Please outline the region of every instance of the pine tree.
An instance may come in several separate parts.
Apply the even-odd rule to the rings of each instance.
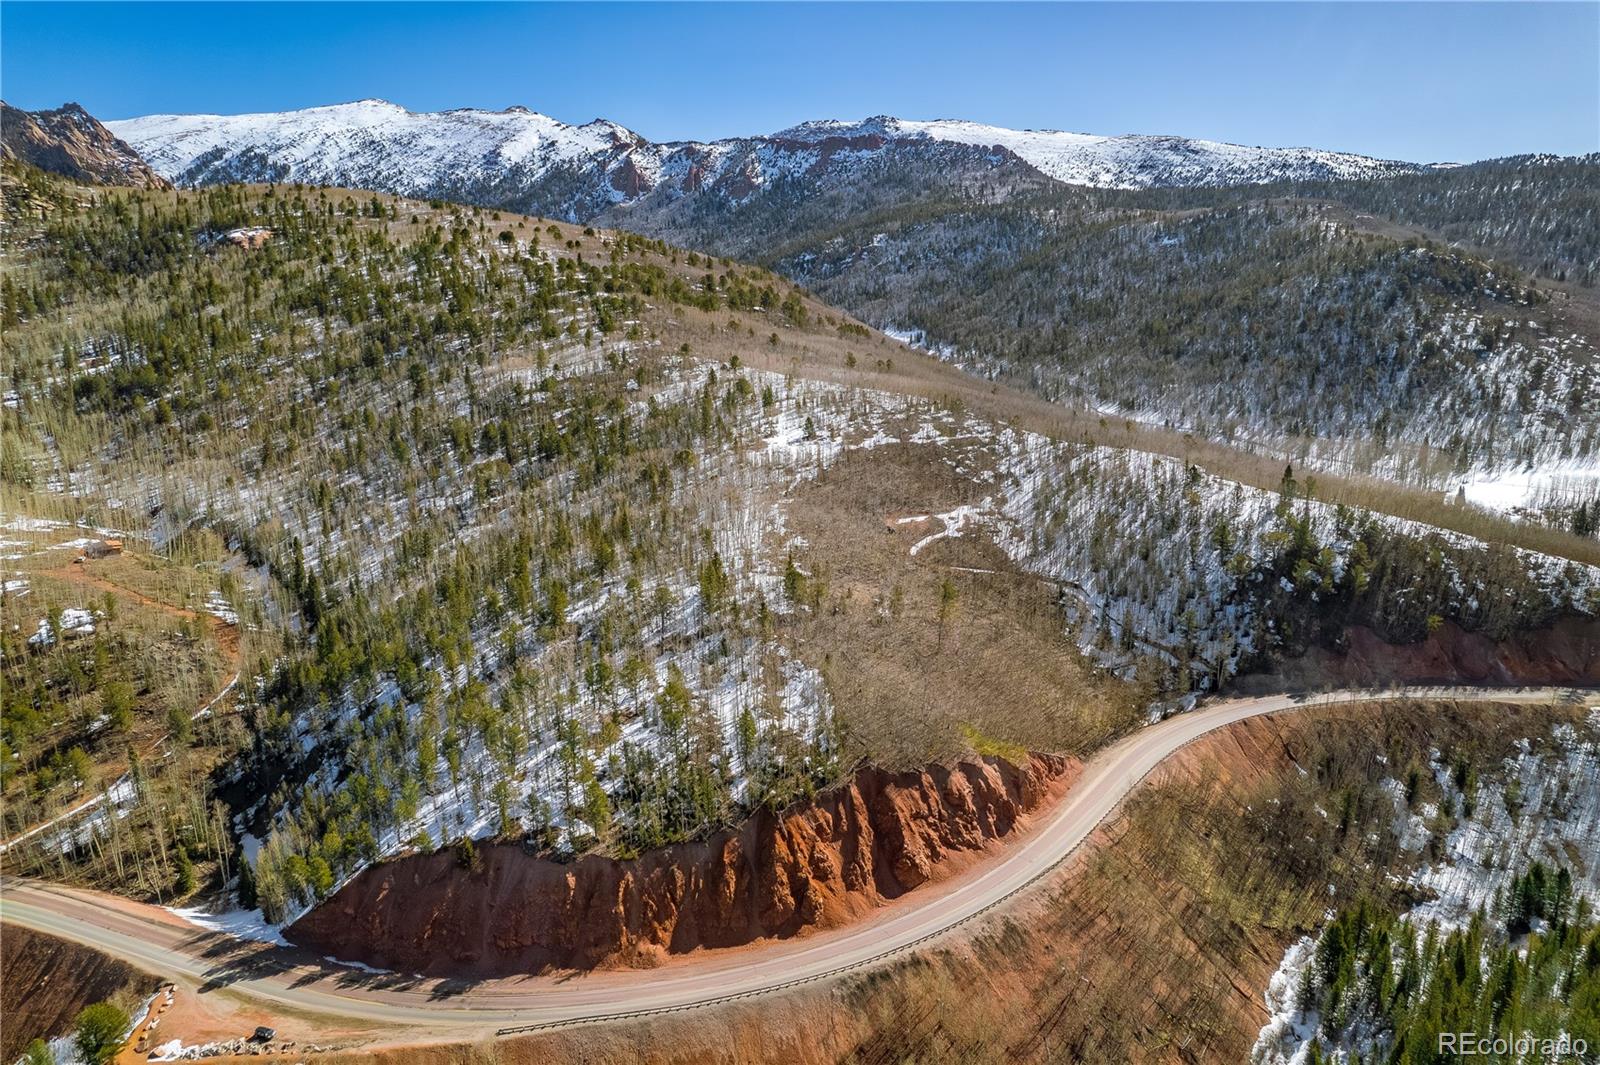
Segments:
[[[249,910],[254,909],[258,906],[258,902],[255,872],[252,862],[247,858],[242,857],[239,863],[239,875],[236,895],[238,904],[241,909]]]
[[[196,880],[194,868],[185,845],[180,844],[175,848],[177,875],[176,890],[179,896],[186,896],[192,893],[196,887]]]
[[[79,1053],[86,1062],[97,1063],[109,1061],[120,1047],[123,1035],[131,1022],[129,1016],[121,1009],[109,1002],[99,1002],[86,1007],[78,1014],[75,1026],[74,1042]]]

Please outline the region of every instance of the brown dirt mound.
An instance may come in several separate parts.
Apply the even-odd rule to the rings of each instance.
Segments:
[[[0,1029],[0,1061],[14,1062],[33,1038],[51,1038],[71,1031],[78,1013],[87,1005],[120,997],[141,998],[155,991],[162,982],[159,978],[97,951],[19,926],[6,923],[0,931],[0,1010],[5,1017]]]
[[[567,865],[527,855],[515,845],[481,847],[479,868],[467,872],[450,851],[407,857],[368,869],[287,931],[288,939],[319,952],[405,972],[477,977],[603,966],[644,966],[703,947],[730,947],[842,924],[931,880],[949,876],[1019,828],[1028,812],[1065,788],[1079,766],[1067,758],[1034,755],[1023,768],[989,758],[903,773],[863,767],[849,783],[784,812],[761,811],[740,827],[699,842],[668,847],[629,861],[589,856]]]

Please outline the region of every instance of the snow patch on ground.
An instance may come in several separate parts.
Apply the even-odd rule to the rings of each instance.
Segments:
[[[964,505],[945,513],[932,516],[942,523],[942,529],[926,536],[911,546],[909,553],[915,555],[932,543],[945,538],[957,538],[961,536],[963,527],[970,523],[976,523],[977,519],[992,505],[992,499],[985,499],[982,503],[975,505]],[[909,519],[901,519],[902,523]]]
[[[73,637],[94,634],[96,613],[80,608],[67,608],[62,611],[59,621],[59,634],[64,637]],[[27,639],[29,644],[36,647],[45,648],[53,646],[56,640],[57,632],[49,618],[41,618],[38,623],[38,630]]]
[[[205,603],[205,608],[208,613],[229,625],[236,625],[240,622],[238,614],[229,602],[220,592],[212,591],[208,596]]]
[[[1552,731],[1552,750],[1538,754],[1530,746],[1505,762],[1500,773],[1476,785],[1469,814],[1445,837],[1443,859],[1416,871],[1409,882],[1434,896],[1413,909],[1406,919],[1449,927],[1463,927],[1479,908],[1492,908],[1496,897],[1516,875],[1537,860],[1549,865],[1565,865],[1572,871],[1575,891],[1600,904],[1600,744],[1592,734],[1585,739],[1569,724]],[[1437,757],[1433,763],[1434,776],[1458,812],[1464,808],[1467,799],[1456,787],[1447,761]]]
[[[167,907],[167,911],[188,922],[211,931],[226,934],[240,939],[263,942],[281,946],[288,946],[279,929],[265,920],[259,910],[243,910],[237,909],[220,912],[210,912],[200,907]]]
[[[1589,499],[1600,495],[1600,458],[1582,461],[1556,463],[1512,470],[1488,470],[1471,473],[1452,485],[1447,498],[1463,497],[1471,504],[1498,512],[1510,512],[1538,506],[1541,502],[1569,499]]]
[[[1290,947],[1279,966],[1270,979],[1264,998],[1271,1019],[1261,1029],[1250,1055],[1251,1065],[1305,1065],[1310,1052],[1310,1039],[1316,1032],[1321,1020],[1316,1011],[1300,1011],[1298,1004],[1298,994],[1303,975],[1314,959],[1316,944],[1315,937],[1305,936]]]
[[[1430,759],[1434,777],[1446,798],[1446,812],[1458,815],[1457,825],[1445,836],[1441,860],[1419,865],[1407,882],[1431,896],[1401,917],[1413,925],[1464,928],[1478,910],[1492,913],[1498,898],[1514,878],[1536,861],[1569,868],[1576,893],[1600,904],[1600,710],[1596,710],[1581,730],[1565,723],[1550,731],[1548,749],[1535,752],[1533,742],[1523,740],[1518,753],[1505,760],[1498,773],[1474,786],[1471,803],[1456,785],[1450,760],[1437,750]],[[1300,1011],[1297,990],[1315,955],[1316,937],[1305,936],[1290,947],[1268,985],[1264,1000],[1271,1018],[1261,1030],[1250,1056],[1251,1065],[1302,1065],[1309,1060],[1310,1041],[1321,1023],[1316,1011]],[[1426,825],[1440,810],[1425,805],[1419,816],[1406,809],[1404,786],[1389,778],[1381,783],[1397,804],[1392,830],[1405,851],[1419,852],[1433,835]],[[1325,1062],[1350,1062],[1349,1046],[1325,1049]]]

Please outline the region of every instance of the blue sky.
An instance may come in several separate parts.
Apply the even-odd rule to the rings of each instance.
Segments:
[[[962,117],[998,125],[1105,133],[1174,133],[1265,145],[1311,145],[1414,160],[1464,160],[1527,151],[1600,151],[1600,3],[1372,4],[793,5],[247,4],[42,4],[6,0],[0,7],[0,95],[30,110],[74,99],[104,119],[151,113],[277,110],[369,97],[383,97],[416,110],[524,105],[573,123],[606,116],[658,141],[769,132],[808,118],[891,114],[913,118]]]

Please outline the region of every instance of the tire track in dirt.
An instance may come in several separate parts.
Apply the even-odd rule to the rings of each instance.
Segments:
[[[158,611],[170,616],[187,620],[202,619],[206,621],[214,640],[237,672],[240,655],[239,627],[213,614],[202,614],[192,609],[174,605],[113,581],[91,569],[95,564],[91,561],[71,564],[39,572],[44,576],[83,586],[88,586]]]

